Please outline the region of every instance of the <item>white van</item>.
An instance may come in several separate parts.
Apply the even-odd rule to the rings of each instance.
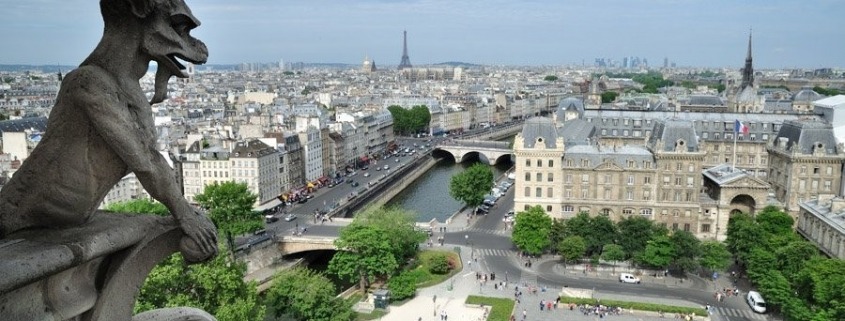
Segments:
[[[758,313],[766,313],[766,302],[758,292],[754,291],[749,291],[747,295],[747,302],[752,309],[754,311]]]
[[[641,282],[640,278],[637,277],[632,274],[628,273],[620,273],[619,280],[619,282],[624,283],[629,283],[640,284]]]

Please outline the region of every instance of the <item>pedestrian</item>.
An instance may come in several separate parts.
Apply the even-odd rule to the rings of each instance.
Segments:
[[[551,311],[552,307],[552,302],[550,301],[546,301],[546,309],[547,311]]]
[[[545,303],[542,299],[539,304],[540,311],[543,311],[544,309]]]
[[[525,320],[527,317],[527,310],[525,309],[523,309],[523,318],[521,319]]]

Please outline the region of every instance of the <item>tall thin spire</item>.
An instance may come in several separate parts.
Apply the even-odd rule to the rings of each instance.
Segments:
[[[399,70],[408,69],[412,68],[408,54],[407,45],[407,31],[403,29],[403,52],[400,63],[398,67]]]
[[[753,86],[754,81],[754,77],[752,53],[752,34],[750,29],[749,31],[748,45],[747,52],[747,56],[745,61],[745,65],[742,71],[742,82],[740,88],[744,89],[745,87],[749,86]]]

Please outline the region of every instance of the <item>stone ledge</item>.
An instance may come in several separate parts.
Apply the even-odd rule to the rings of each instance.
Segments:
[[[15,232],[0,242],[0,294],[4,294],[72,267],[122,250],[137,244],[150,235],[160,234],[169,229],[178,228],[176,222],[170,217],[101,212],[97,211],[88,223],[80,226],[61,229],[38,229]]]

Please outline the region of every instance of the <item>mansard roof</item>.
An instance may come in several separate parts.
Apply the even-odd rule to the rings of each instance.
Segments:
[[[685,120],[672,119],[656,120],[652,134],[648,140],[647,145],[651,150],[656,151],[674,152],[678,147],[686,146],[686,151],[691,152],[697,152],[699,146],[695,128],[692,122]]]

